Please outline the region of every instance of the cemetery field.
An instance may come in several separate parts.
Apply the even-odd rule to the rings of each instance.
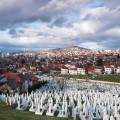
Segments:
[[[18,111],[14,109],[13,109],[10,107],[4,104],[0,103],[0,120],[71,120],[73,119],[60,118],[54,117],[44,116],[40,116],[36,115],[33,113],[26,111]]]
[[[89,79],[93,80],[106,81],[111,82],[115,82],[120,83],[120,75],[60,75],[63,77],[68,78],[81,79],[85,79],[89,80]]]

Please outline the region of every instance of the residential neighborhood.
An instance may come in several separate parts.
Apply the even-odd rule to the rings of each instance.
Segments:
[[[59,52],[60,51],[64,51],[64,54],[67,54],[68,50],[70,55],[71,53],[73,57],[69,56],[63,55],[63,57],[59,57],[59,55],[54,56],[46,56],[45,58],[46,52],[44,55],[43,52],[38,53],[34,52],[25,52],[10,54],[7,53],[7,56],[2,54],[0,58],[0,60],[2,64],[0,64],[0,71],[1,77],[0,84],[1,82],[0,88],[4,88],[4,86],[8,86],[6,88],[16,91],[27,92],[28,88],[29,87],[47,78],[42,78],[46,73],[48,77],[49,76],[59,76],[64,75],[68,76],[75,75],[73,76],[90,75],[94,76],[97,75],[119,75],[120,73],[120,56],[119,58],[120,53],[119,52],[111,51],[110,52],[102,51],[97,52],[91,51],[86,54],[83,54],[85,49],[74,46],[71,48],[67,48],[56,50],[55,49],[55,53]],[[79,56],[80,55],[76,56],[76,48],[78,53],[82,51],[83,53]],[[54,49],[52,52],[51,51],[49,52],[54,54]],[[42,53],[42,56],[39,55]],[[49,54],[48,50],[47,54]],[[87,51],[86,48],[85,51]],[[74,48],[74,53],[73,51]]]

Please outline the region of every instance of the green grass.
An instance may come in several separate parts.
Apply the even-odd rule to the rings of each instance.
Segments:
[[[94,78],[93,75],[60,75],[61,77],[70,78],[74,78],[75,80],[78,79],[85,79],[89,80],[87,79],[96,80],[102,81],[115,82],[120,83],[120,75],[114,75],[110,74],[112,75],[94,75]]]
[[[99,76],[95,76],[94,79],[95,80],[106,81],[111,82],[115,82],[120,83],[120,75],[97,75]]]
[[[2,103],[0,103],[0,120],[71,120],[73,119],[60,118],[54,117],[44,116],[36,115],[33,113],[26,111],[18,111],[14,109],[13,109],[10,107]]]

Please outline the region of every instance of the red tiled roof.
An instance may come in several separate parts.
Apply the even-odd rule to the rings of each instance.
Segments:
[[[92,71],[92,73],[95,69],[95,67],[93,66],[88,66],[84,68],[88,71]]]
[[[15,80],[17,82],[21,82],[21,78],[15,73],[11,72],[7,72],[5,75],[6,79],[9,80]]]
[[[62,69],[69,69],[65,66],[62,66]]]

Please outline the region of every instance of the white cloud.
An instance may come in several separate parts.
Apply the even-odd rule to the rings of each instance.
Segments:
[[[110,14],[111,11],[110,8],[108,8],[104,6],[103,7],[91,8],[86,9],[84,13],[84,17],[86,17],[88,15],[92,17],[95,17],[97,20],[100,16],[101,17],[107,14]]]
[[[86,42],[82,43],[79,45],[85,48],[88,48],[93,50],[104,49],[105,49],[105,47],[100,45],[96,42]]]
[[[22,33],[16,32],[18,38],[12,38],[10,39],[15,39],[14,44],[23,45],[32,45],[37,44],[35,45],[42,44],[52,44],[50,45],[55,44],[68,44],[74,41],[72,40],[81,36],[85,36],[91,34],[95,34],[97,32],[99,25],[98,23],[95,24],[91,21],[84,21],[80,23],[76,23],[74,24],[70,27],[57,27],[59,26],[50,27],[46,24],[42,24],[39,28],[39,24],[38,26],[34,28],[35,27],[24,28],[24,33]],[[13,42],[13,41],[14,40],[10,41]]]
[[[88,3],[90,0],[53,0],[49,1],[49,3],[45,6],[42,7],[38,10],[50,10],[50,9],[59,11],[63,10],[62,11],[69,8],[72,9],[74,9],[76,5],[78,7],[79,5],[79,7],[83,5]]]
[[[80,45],[84,47],[88,47],[94,49],[112,47],[116,47],[116,45],[110,45],[112,44],[116,44],[119,39],[120,35],[120,6],[116,4],[120,2],[117,0],[115,0],[115,4],[113,5],[112,6],[113,0],[104,0],[106,1],[101,0],[100,2],[105,4],[98,5],[94,5],[97,3],[95,1],[89,0],[38,0],[40,1],[32,0],[1,0],[0,5],[0,16],[2,16],[0,19],[0,29],[5,31],[1,32],[0,43],[0,45],[7,44],[19,46],[44,46],[48,47],[50,44],[50,46],[54,46],[67,45],[73,43],[81,43]],[[12,33],[9,32],[5,30],[15,29]],[[55,25],[57,24],[62,21],[65,24]],[[26,25],[28,26],[26,27],[20,27],[21,24]],[[23,32],[19,32],[19,28],[22,29]],[[110,42],[107,45],[105,41]],[[54,21],[58,21],[58,23],[54,23]],[[36,25],[32,22],[37,22]]]
[[[115,36],[120,36],[120,27],[115,27],[117,28],[112,28],[107,30],[105,33],[106,35]]]
[[[78,23],[74,23],[73,25],[73,29],[75,29],[78,33],[79,31],[79,35],[86,34],[95,34],[99,28],[100,26],[100,22],[98,21],[93,22],[95,21],[88,21],[90,20],[86,21],[83,21]]]
[[[5,7],[14,7],[13,4],[15,5],[18,1],[19,2],[20,1],[12,0],[0,0],[0,10],[3,9],[5,9]]]

